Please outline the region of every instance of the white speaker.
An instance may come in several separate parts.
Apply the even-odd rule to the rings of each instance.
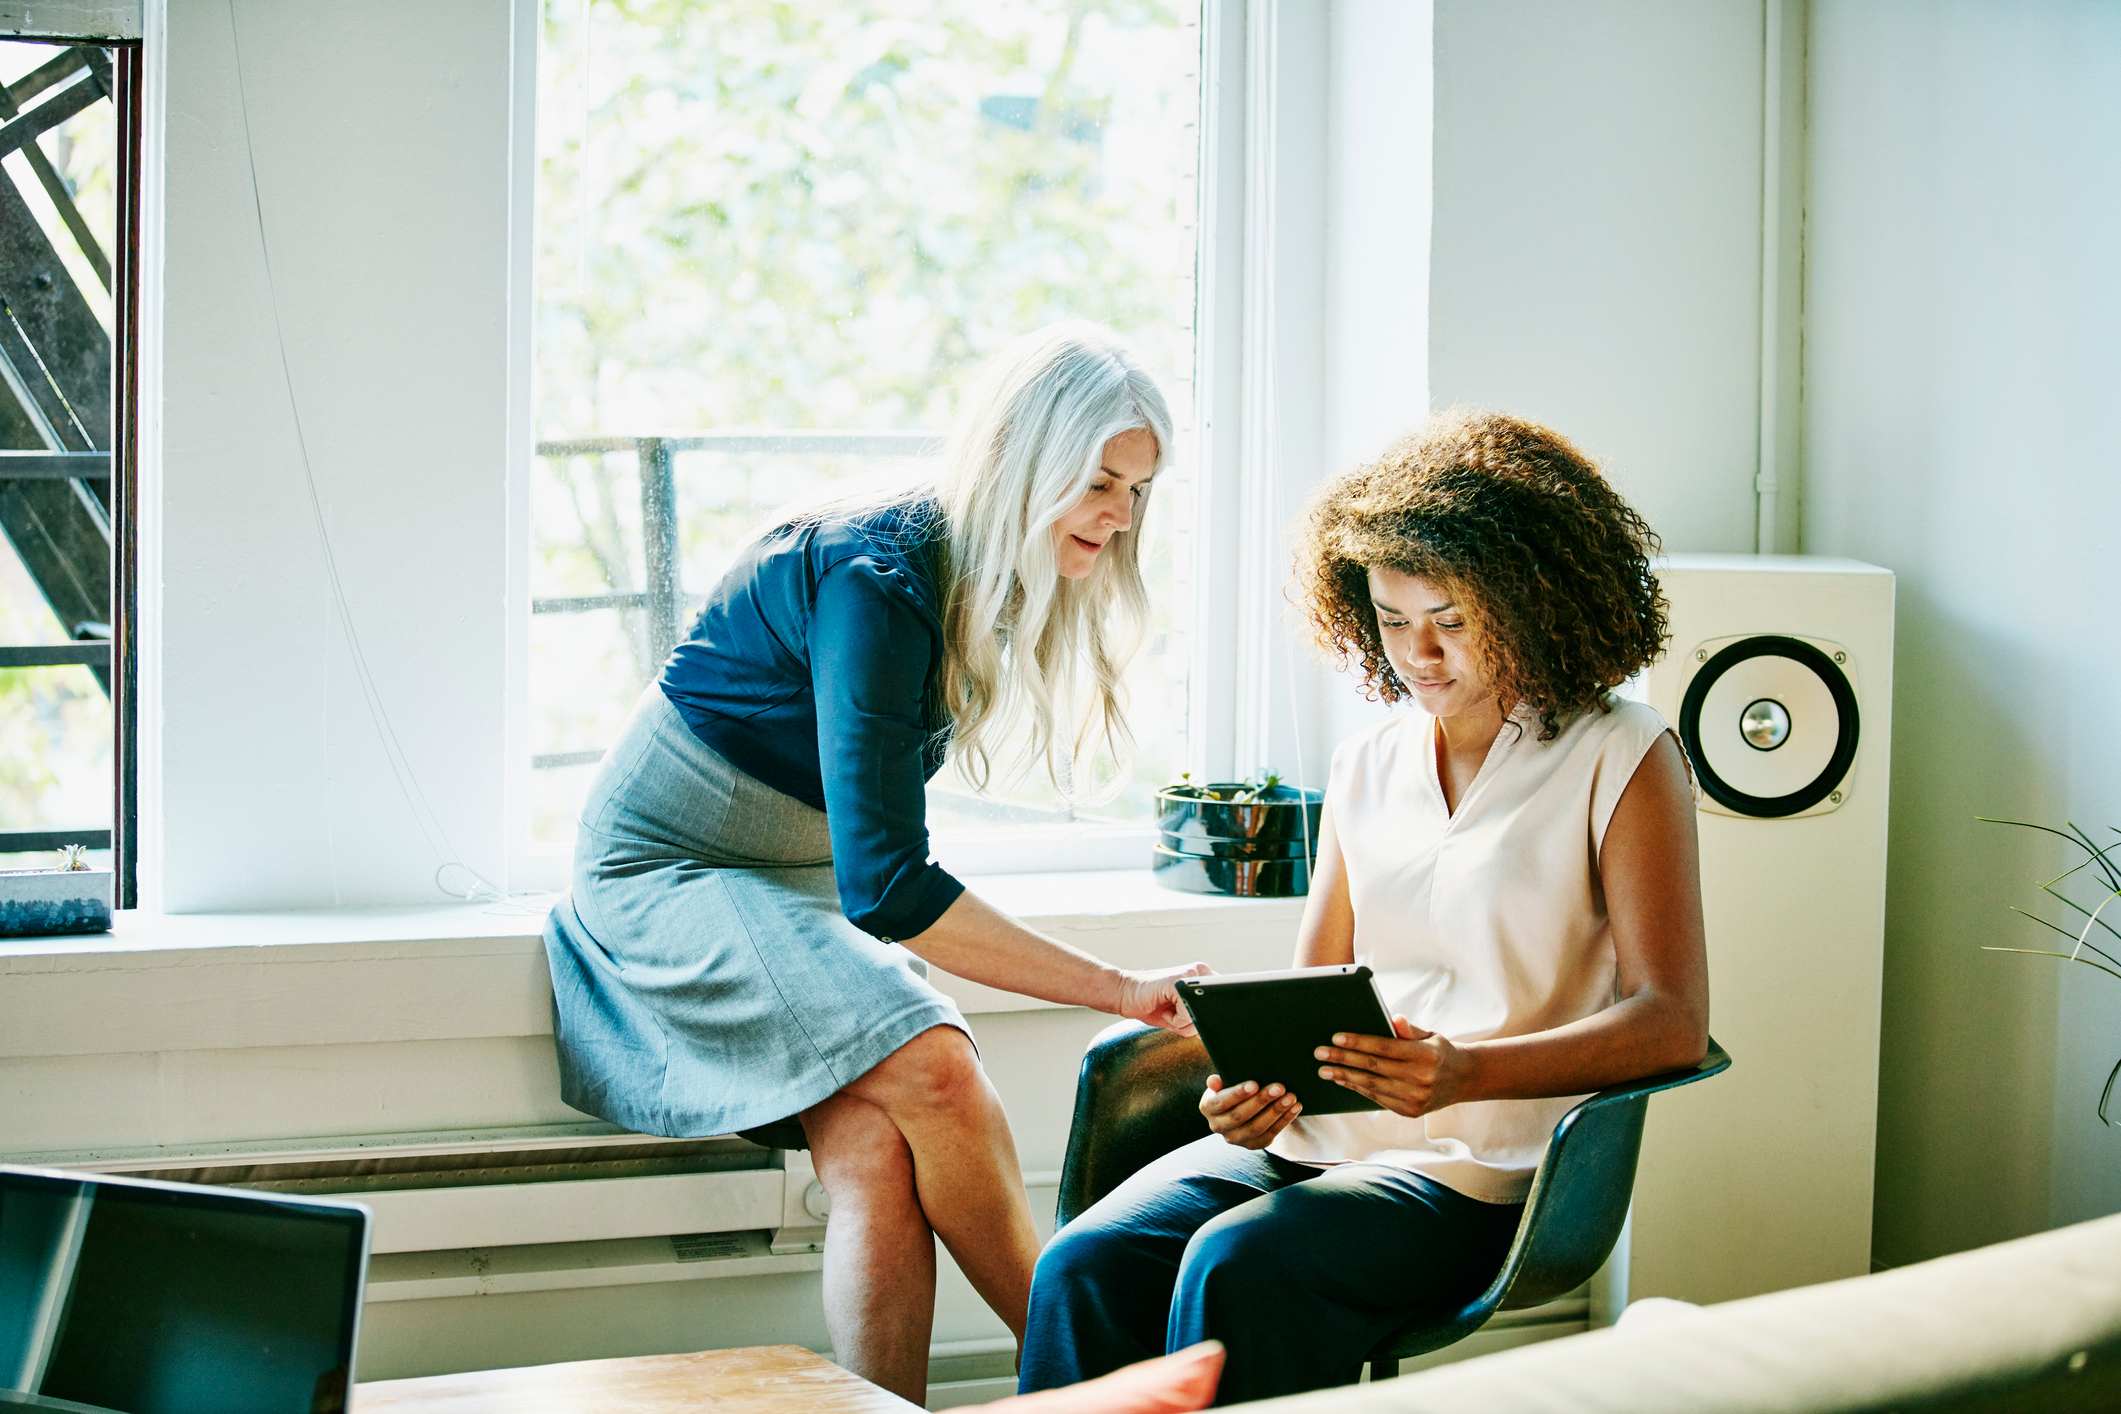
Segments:
[[[1711,994],[1711,1031],[1735,1062],[1722,1077],[1651,1099],[1628,1237],[1622,1253],[1626,1299],[1657,1295],[1708,1303],[1869,1271],[1882,978],[1894,586],[1890,572],[1861,562],[1798,556],[1674,556],[1656,567],[1671,609],[1669,652],[1632,688],[1677,729],[1695,775]]]

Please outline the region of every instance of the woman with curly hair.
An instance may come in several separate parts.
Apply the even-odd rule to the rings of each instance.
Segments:
[[[1212,1077],[1200,1103],[1214,1133],[1143,1170],[1062,1230],[1037,1265],[1022,1367],[1023,1389],[1052,1388],[1212,1336],[1229,1349],[1220,1399],[1231,1403],[1351,1381],[1376,1342],[1416,1315],[1458,1309],[1499,1272],[1553,1124],[1585,1092],[1698,1060],[1706,1050],[1708,995],[1691,786],[1678,742],[1655,711],[1612,692],[1663,651],[1665,608],[1649,563],[1656,537],[1570,441],[1537,424],[1487,413],[1449,415],[1324,489],[1311,505],[1297,574],[1320,645],[1360,671],[1366,696],[1411,705],[1342,744],[1332,761],[1314,879],[1296,949],[1297,966],[1367,963],[1392,1014],[1394,1035],[1321,1037],[1319,1075],[1375,1101],[1377,1109],[1307,1118],[1279,1076]]]

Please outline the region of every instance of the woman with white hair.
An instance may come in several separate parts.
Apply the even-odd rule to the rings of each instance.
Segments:
[[[763,1140],[808,1146],[833,1207],[823,1271],[827,1322],[837,1361],[916,1403],[924,1397],[937,1237],[1020,1341],[1038,1246],[1007,1121],[958,1011],[914,966],[914,956],[968,979],[1047,1000],[1183,1028],[1170,972],[1125,972],[1032,931],[985,904],[929,858],[923,792],[953,743],[970,780],[984,786],[1007,724],[1028,720],[1032,753],[1059,779],[1080,779],[1094,758],[1125,759],[1118,677],[1146,610],[1137,537],[1172,431],[1158,388],[1105,330],[1062,324],[1025,338],[997,361],[961,416],[939,484],[795,517],[739,556],[607,755],[581,814],[571,890],[545,928],[565,1101],[640,1133],[698,1137],[782,1125]]]

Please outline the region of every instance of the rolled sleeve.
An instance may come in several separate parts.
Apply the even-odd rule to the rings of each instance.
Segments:
[[[857,926],[888,943],[924,933],[963,892],[963,884],[930,859],[926,815],[924,748],[930,734],[923,709],[928,673],[940,650],[939,628],[893,582],[899,571],[866,556],[834,564],[820,577],[809,633],[809,655],[817,715],[819,766],[838,893],[844,914]]]

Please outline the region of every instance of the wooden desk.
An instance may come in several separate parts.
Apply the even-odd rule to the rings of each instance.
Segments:
[[[798,1346],[766,1346],[686,1354],[598,1360],[357,1384],[351,1414],[614,1414],[875,1414],[917,1414],[919,1408]]]

